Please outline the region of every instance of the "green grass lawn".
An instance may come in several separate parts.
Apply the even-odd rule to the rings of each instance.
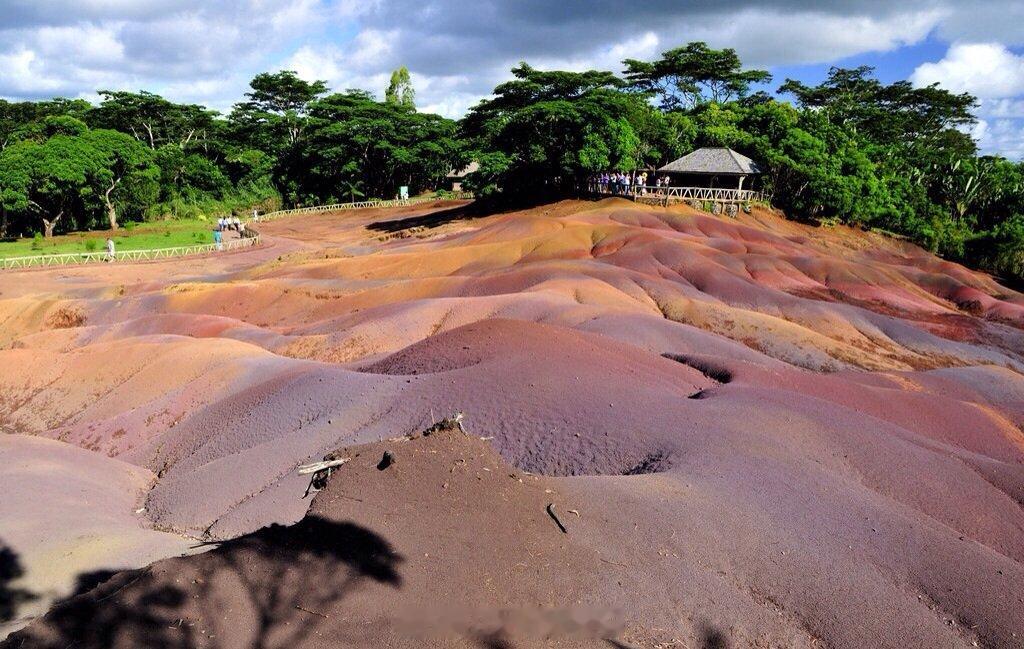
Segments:
[[[133,224],[119,229],[113,237],[116,251],[165,248],[213,242],[212,228],[214,224],[208,221],[182,219]],[[111,231],[76,232],[45,239],[34,245],[34,239],[24,238],[13,241],[0,241],[0,258],[65,253],[104,252],[105,242]]]

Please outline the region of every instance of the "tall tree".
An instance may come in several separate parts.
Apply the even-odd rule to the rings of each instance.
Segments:
[[[848,127],[881,144],[912,144],[925,139],[929,145],[955,146],[960,152],[974,154],[974,145],[963,131],[976,122],[973,112],[977,106],[977,100],[967,93],[957,94],[941,89],[935,84],[917,89],[907,81],[899,81],[886,85],[875,78],[873,67],[861,66],[853,69],[831,68],[826,79],[818,86],[808,86],[801,82],[788,78],[778,92],[792,94],[800,106],[823,111],[829,120]]]
[[[116,130],[131,134],[138,140],[154,150],[164,144],[175,144],[183,148],[206,137],[215,117],[216,113],[198,105],[176,104],[158,95],[144,91],[137,93],[122,91],[101,90],[99,93],[103,99],[100,105],[89,114],[88,121],[92,127]]]
[[[65,217],[73,218],[83,212],[82,205],[91,193],[90,176],[96,170],[95,153],[78,138],[61,135],[50,138],[42,144],[28,140],[11,145],[0,154],[0,196],[5,211],[34,216],[40,220],[44,236],[50,238],[57,226]]]
[[[641,136],[655,136],[669,132],[660,118],[641,96],[621,92],[622,82],[613,73],[600,71],[574,72],[538,70],[522,63],[512,70],[515,79],[495,87],[492,98],[482,101],[468,113],[460,126],[481,169],[467,179],[468,185],[481,192],[500,192],[509,198],[529,200],[573,192],[590,174],[609,169],[631,170],[643,163],[646,155],[658,156],[662,146],[642,141]]]
[[[240,138],[250,147],[276,154],[298,141],[307,122],[306,116],[308,104],[328,91],[326,82],[320,80],[309,82],[302,79],[293,71],[281,71],[274,73],[263,73],[256,75],[250,83],[251,91],[246,93],[247,101],[236,104],[230,116],[230,121],[236,136]]]
[[[745,96],[749,91],[751,84],[770,81],[771,75],[765,70],[744,70],[740,59],[735,50],[728,48],[720,50],[713,49],[703,42],[692,42],[684,46],[663,52],[660,59],[651,62],[629,59],[623,61],[626,79],[634,90],[660,96],[662,108],[668,110],[691,108],[700,104],[710,102],[724,103]]]
[[[385,92],[385,101],[390,104],[399,105],[409,109],[415,109],[415,90],[412,85],[409,71],[406,66],[401,66],[392,72],[389,85]]]
[[[96,128],[81,135],[81,142],[92,149],[94,166],[90,175],[96,186],[96,194],[101,197],[109,228],[115,231],[119,226],[116,205],[144,207],[156,201],[159,191],[160,170],[154,163],[154,154],[132,137],[117,131]]]
[[[382,197],[395,195],[400,185],[407,185],[414,191],[435,186],[458,161],[458,148],[455,123],[439,116],[411,111],[399,105],[376,101],[361,90],[327,96],[309,105],[310,121],[305,135],[279,162],[276,176],[279,184],[292,202],[339,200],[355,194],[357,189],[368,195]]]

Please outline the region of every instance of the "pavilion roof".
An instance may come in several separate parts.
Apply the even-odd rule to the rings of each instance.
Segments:
[[[701,174],[718,174],[749,175],[762,173],[760,167],[751,159],[729,148],[721,147],[704,147],[694,151],[660,168],[658,172],[667,172]]]

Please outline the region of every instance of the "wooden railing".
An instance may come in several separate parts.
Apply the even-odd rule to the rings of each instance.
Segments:
[[[616,192],[604,187],[596,187],[595,193],[606,195],[613,195],[628,197],[638,201],[656,203],[664,205],[691,201],[724,204],[748,204],[756,202],[769,203],[771,198],[761,191],[717,188],[662,186],[637,186],[633,185]]]
[[[465,200],[474,198],[471,192],[454,192],[448,196],[442,197],[417,197],[405,199],[373,200],[280,210],[257,216],[257,221],[264,221],[292,215],[331,212],[357,209],[398,207],[433,202],[440,200]]]
[[[257,233],[255,236],[236,239],[226,240],[219,244],[214,243],[152,249],[118,251],[111,255],[106,252],[62,253],[4,258],[0,258],[0,269],[9,269],[77,265],[119,261],[139,261],[163,259],[241,249],[261,245],[261,236]]]

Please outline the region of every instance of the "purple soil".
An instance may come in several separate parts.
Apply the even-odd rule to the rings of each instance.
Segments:
[[[524,212],[468,220],[448,206],[335,215],[265,225],[265,234],[282,258],[260,252],[166,267],[166,277],[147,269],[117,270],[128,277],[91,276],[83,270],[34,274],[36,289],[0,281],[0,398],[0,426],[62,440],[144,467],[159,477],[146,499],[146,516],[160,528],[206,539],[229,539],[274,523],[303,522],[296,528],[259,532],[202,556],[157,564],[143,576],[123,576],[83,601],[86,624],[55,617],[28,630],[39,646],[60,646],[70,627],[87,636],[120,614],[135,620],[107,643],[119,647],[171,625],[181,634],[164,646],[226,646],[222,629],[268,634],[267,646],[418,645],[408,620],[444,618],[451,646],[535,646],[529,637],[487,638],[480,624],[433,615],[433,607],[485,618],[496,610],[600,610],[604,626],[584,638],[552,640],[560,646],[601,646],[609,634],[628,646],[1016,647],[1024,636],[1024,297],[979,274],[878,235],[843,229],[815,230],[761,210],[736,220],[605,200],[598,205],[568,202]],[[313,612],[256,614],[302,595],[291,591],[272,605],[269,590],[244,600],[245,583],[270,584],[280,572],[327,576]],[[344,446],[375,442],[309,506],[296,466]],[[379,442],[415,432],[458,410],[473,437]],[[367,569],[344,547],[369,541],[404,557],[386,559],[402,582]],[[54,330],[52,314],[71,305],[84,313],[83,326]],[[483,464],[463,483],[445,462],[472,456]],[[395,469],[379,472],[362,461],[386,448],[397,454]],[[552,501],[572,529],[561,536],[542,507]],[[298,615],[312,631],[300,643],[287,636]],[[337,542],[329,549],[302,540],[316,530]],[[177,603],[152,598],[172,587],[183,590]]]

